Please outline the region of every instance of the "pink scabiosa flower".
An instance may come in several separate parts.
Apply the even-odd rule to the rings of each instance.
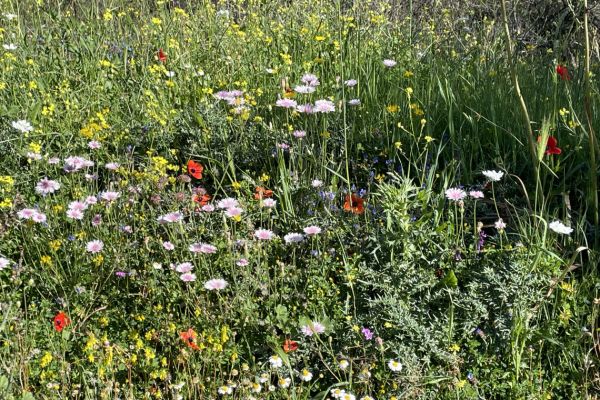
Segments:
[[[172,212],[158,217],[158,222],[161,223],[172,223],[181,221],[183,218],[183,214],[180,212]]]
[[[73,209],[69,208],[66,213],[67,218],[77,220],[82,220],[84,216],[84,215],[83,211],[77,209]]]
[[[174,250],[175,246],[169,241],[164,241],[162,244],[163,248],[166,250],[170,251]]]
[[[301,329],[302,333],[306,336],[312,336],[315,334],[319,334],[325,332],[325,326],[319,322],[317,321],[313,321],[308,324],[301,327]]]
[[[101,148],[102,147],[101,143],[95,140],[91,140],[93,141],[88,142],[88,148],[93,149],[91,150],[96,150]]]
[[[271,198],[267,198],[263,200],[262,201],[262,206],[266,208],[274,208],[276,205],[277,201]]]
[[[311,114],[315,112],[312,105],[310,104],[302,104],[304,105],[299,105],[296,107],[296,111],[300,113],[307,114]]]
[[[38,211],[32,208],[26,208],[17,212],[18,219],[19,218],[28,220],[33,218],[33,217],[37,212]]]
[[[10,261],[8,259],[1,257],[0,258],[0,271],[10,266]]]
[[[301,94],[310,94],[315,92],[316,88],[312,86],[304,85],[299,85],[294,88],[294,91]]]
[[[89,241],[86,245],[86,251],[90,253],[95,254],[100,252],[103,250],[104,244],[101,240],[91,240],[93,241]]]
[[[271,230],[263,229],[257,229],[254,233],[254,235],[257,239],[262,240],[270,240],[277,236]]]
[[[204,288],[208,290],[222,290],[226,287],[228,286],[228,282],[223,279],[213,279],[209,280],[204,283]]]
[[[314,112],[324,113],[328,113],[336,111],[335,110],[335,106],[333,102],[329,100],[316,100],[315,103],[314,108]]]
[[[446,197],[450,200],[455,201],[459,201],[463,199],[466,195],[465,191],[459,188],[450,188],[445,191],[445,193]]]
[[[290,244],[299,243],[303,241],[305,236],[299,233],[291,232],[293,233],[289,233],[284,236],[284,240],[286,244]]]
[[[322,229],[320,227],[313,225],[312,226],[308,226],[303,229],[304,233],[309,236],[313,236],[318,234],[321,233]]]
[[[305,137],[306,135],[306,131],[300,130],[296,130],[292,132],[292,135],[296,138],[301,139]]]
[[[384,59],[383,62],[384,66],[391,68],[397,65],[397,62],[395,60],[391,59]]]
[[[47,220],[46,214],[36,211],[31,218],[31,220],[37,223],[45,223]]]
[[[88,204],[86,202],[78,201],[74,201],[68,204],[70,205],[68,206],[69,210],[75,210],[83,212],[84,211],[88,208]]]
[[[215,208],[212,204],[208,204],[201,207],[201,210],[208,213],[212,212],[216,209]]]
[[[495,228],[500,231],[504,230],[506,227],[506,223],[502,220],[504,219],[500,218],[494,223]]]
[[[185,263],[181,263],[176,266],[175,270],[180,273],[187,273],[191,272],[194,268],[194,266],[189,262],[183,262]]]
[[[318,179],[314,179],[313,181],[312,179],[311,186],[314,188],[318,188],[322,186],[323,185],[323,181]]]
[[[100,197],[101,199],[108,202],[112,202],[116,200],[120,197],[120,193],[118,192],[111,191],[107,191],[102,193],[101,192]]]
[[[55,165],[59,163],[60,162],[60,158],[56,157],[52,157],[50,158],[49,158],[47,162],[51,165]]]
[[[358,82],[354,79],[349,79],[351,80],[347,80],[343,83],[348,87],[352,87],[356,86]]]
[[[302,76],[301,81],[303,83],[309,86],[315,87],[321,84],[317,76],[313,74],[307,73]]]
[[[209,244],[203,243],[195,243],[189,246],[189,250],[195,253],[209,254],[213,254],[217,252],[217,247]]]
[[[96,205],[98,200],[96,196],[89,195],[91,196],[87,196],[85,200],[84,199],[85,204],[90,205]]]
[[[37,183],[36,188],[36,192],[41,195],[44,196],[51,194],[57,191],[61,186],[59,182],[52,180],[50,180],[46,177],[45,177]]]
[[[237,199],[231,198],[227,198],[220,200],[217,204],[217,208],[222,209],[226,209],[239,206],[239,203]]]
[[[348,104],[351,106],[357,106],[361,105],[361,103],[360,99],[352,99],[348,101]]]
[[[236,261],[236,265],[242,267],[249,265],[249,261],[247,259],[243,258],[240,259]]]
[[[291,99],[284,98],[282,99],[278,99],[276,102],[276,106],[284,108],[294,108],[297,106],[297,102],[296,101]]]
[[[243,211],[244,210],[238,207],[230,207],[225,210],[225,215],[228,217],[233,218],[240,217]]]
[[[105,166],[106,169],[114,171],[118,169],[120,166],[120,164],[115,162],[110,162],[112,163],[106,163]]]
[[[479,199],[484,198],[484,195],[482,191],[470,191],[469,194],[470,197],[474,199]]]
[[[185,282],[192,282],[196,280],[196,275],[192,273],[188,272],[180,275],[180,279]]]

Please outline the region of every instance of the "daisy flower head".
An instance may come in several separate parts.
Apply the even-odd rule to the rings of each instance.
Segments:
[[[278,379],[278,383],[279,387],[284,389],[289,387],[291,383],[291,379],[288,377],[281,377]]]
[[[90,253],[95,254],[100,252],[103,250],[104,244],[101,240],[91,240],[93,241],[89,241],[86,245],[86,251]]]
[[[458,201],[462,200],[466,196],[466,192],[463,190],[459,188],[450,188],[445,191],[446,198],[453,201]]]
[[[395,60],[391,59],[384,59],[383,61],[383,65],[389,68],[391,68],[397,65],[397,62]]]
[[[555,220],[548,225],[549,228],[553,231],[560,234],[569,235],[573,232],[573,229],[563,224],[561,221]]]
[[[269,358],[269,362],[272,368],[278,368],[282,367],[283,363],[283,361],[278,355],[274,355]]]
[[[188,272],[180,275],[180,279],[184,282],[192,282],[196,280],[196,275],[192,273]]]
[[[496,182],[501,180],[504,174],[505,173],[501,171],[489,170],[485,170],[481,172],[488,180],[492,182]]]
[[[301,329],[302,333],[306,336],[312,336],[315,334],[319,334],[325,332],[325,326],[319,322],[317,321],[312,321],[312,322],[308,324],[301,327]]]
[[[17,49],[17,46],[14,44],[10,43],[8,44],[4,44],[3,47],[5,50],[12,51]]]
[[[224,289],[228,286],[228,282],[223,279],[212,279],[210,280],[205,282],[204,284],[204,288],[211,291],[215,290],[219,291]]]
[[[35,191],[42,196],[46,196],[47,194],[51,194],[57,191],[61,186],[59,182],[52,180],[50,180],[46,177],[45,177],[37,183]]]
[[[255,237],[260,240],[270,240],[276,237],[276,235],[270,230],[264,229],[260,228],[262,229],[257,229],[254,233],[254,237]]]
[[[313,375],[309,370],[305,368],[300,373],[300,379],[305,382],[308,382],[312,380],[313,376]]]
[[[401,371],[403,367],[401,363],[395,360],[389,360],[388,364],[387,364],[389,369],[394,372],[399,372]]]
[[[225,385],[218,387],[218,393],[222,395],[228,395],[232,394],[233,390],[231,386]]]
[[[23,133],[27,133],[33,131],[34,129],[32,125],[29,122],[25,120],[19,120],[17,121],[13,121],[11,124],[13,128]]]
[[[342,370],[344,370],[350,365],[349,361],[345,359],[340,359],[338,363],[338,368]]]

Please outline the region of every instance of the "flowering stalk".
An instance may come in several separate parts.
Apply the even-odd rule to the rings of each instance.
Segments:
[[[598,245],[599,237],[599,225],[597,176],[596,153],[595,133],[593,128],[592,119],[592,113],[590,99],[590,50],[588,20],[589,10],[588,5],[588,1],[584,0],[584,19],[585,53],[584,86],[584,107],[588,128],[590,167],[591,197],[592,195],[592,212],[595,229],[595,241]]]
[[[539,162],[536,156],[536,145],[534,141],[534,134],[531,126],[531,122],[526,104],[521,92],[517,73],[515,60],[513,60],[513,47],[508,22],[506,7],[506,0],[501,0],[502,15],[504,28],[506,37],[506,47],[507,57],[510,69],[512,81],[521,109],[523,117],[527,130],[529,149],[535,176],[536,178],[536,207],[538,203],[543,206],[544,202],[544,197],[539,187],[540,185]]]

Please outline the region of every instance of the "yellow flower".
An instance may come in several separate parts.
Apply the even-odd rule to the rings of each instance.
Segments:
[[[162,20],[161,19],[157,17],[153,17],[151,20],[151,23],[158,26],[162,24]]]
[[[268,175],[265,173],[263,173],[259,179],[262,182],[266,182],[270,179],[269,175]]]
[[[50,257],[51,256],[45,255],[40,258],[40,262],[42,265],[46,265],[51,266],[52,264],[52,258]]]
[[[450,351],[455,353],[459,351],[460,350],[460,346],[458,344],[454,343],[455,344],[452,344],[449,348]]]
[[[414,74],[410,70],[406,70],[404,73],[404,77],[407,78],[411,78]]]
[[[455,387],[459,389],[463,388],[466,385],[467,381],[463,379],[464,380],[460,380],[456,382],[455,383]]]
[[[104,21],[109,21],[113,19],[112,11],[110,9],[106,9],[103,14],[103,17]]]
[[[387,106],[386,109],[389,113],[394,113],[398,112],[399,108],[399,106],[395,104],[391,104]]]
[[[319,41],[323,41],[327,38],[324,36],[318,35],[314,37],[315,41],[321,42]]]
[[[559,110],[559,114],[562,116],[564,116],[570,113],[566,108],[562,108]]]
[[[430,136],[425,136],[424,139],[427,142],[425,143],[429,143],[433,141],[435,139]]]
[[[40,366],[41,368],[45,368],[47,366],[52,362],[53,358],[52,354],[51,353],[47,351],[42,357],[40,361]]]

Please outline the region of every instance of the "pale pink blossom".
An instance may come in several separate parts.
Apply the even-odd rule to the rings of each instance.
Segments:
[[[43,195],[41,196],[46,196],[47,194],[51,194],[57,191],[61,186],[59,182],[52,180],[50,180],[46,177],[45,177],[37,183],[36,187],[36,191],[37,193]]]
[[[100,240],[92,240],[94,241],[89,241],[86,245],[86,251],[93,254],[98,253],[102,251],[104,246],[103,242]]]
[[[228,286],[228,282],[222,279],[212,279],[204,283],[204,288],[208,290],[221,290]]]
[[[192,273],[187,272],[180,275],[180,279],[185,282],[192,282],[196,280],[196,275]]]
[[[459,188],[450,188],[445,191],[445,193],[446,197],[450,200],[455,201],[459,201],[463,199],[466,195],[465,191]]]
[[[190,262],[183,262],[185,263],[181,263],[176,266],[175,270],[180,273],[187,273],[192,271],[194,267]]]
[[[318,234],[321,233],[322,229],[320,227],[316,226],[312,225],[314,226],[308,226],[303,229],[304,233],[309,236],[313,236]]]
[[[264,229],[257,229],[254,233],[254,235],[257,239],[262,240],[269,240],[273,239],[276,235],[270,230]]]
[[[306,336],[311,336],[314,334],[319,334],[324,332],[325,330],[325,326],[319,322],[315,321],[312,321],[312,322],[308,324],[301,327],[301,329],[302,333]]]

